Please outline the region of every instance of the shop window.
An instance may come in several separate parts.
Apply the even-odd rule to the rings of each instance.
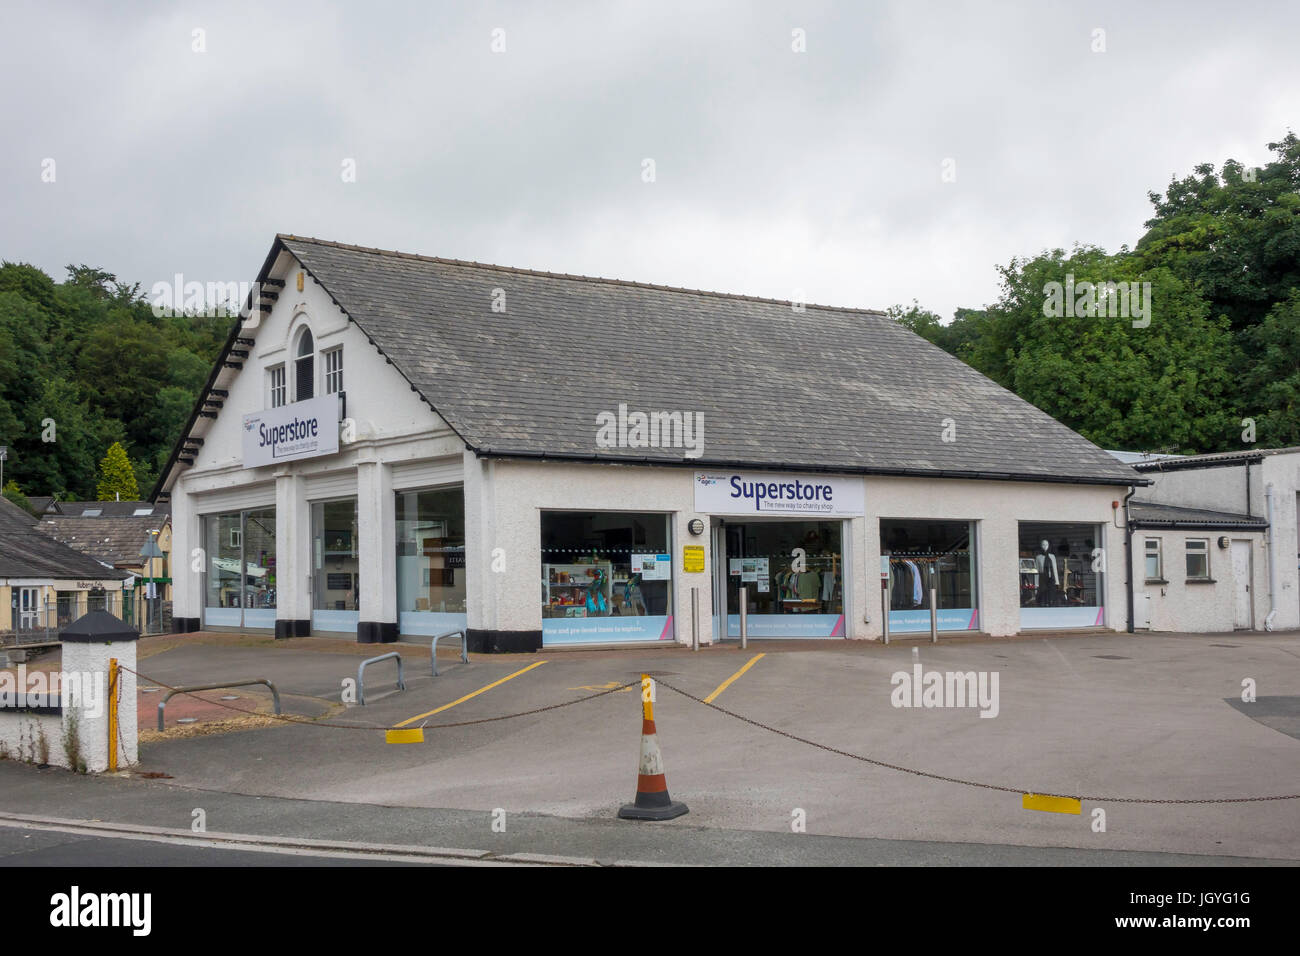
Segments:
[[[1186,575],[1188,580],[1207,580],[1210,576],[1209,553],[1209,539],[1186,539],[1185,547]]]
[[[881,555],[888,559],[888,590],[891,631],[928,631],[930,626],[930,590],[936,591],[936,623],[939,630],[973,630],[979,627],[976,576],[975,522],[954,521],[882,519],[880,523]]]
[[[342,347],[337,347],[322,353],[324,364],[325,394],[331,394],[343,391],[343,352]]]
[[[1148,538],[1144,541],[1145,579],[1150,582],[1159,582],[1163,580],[1162,567],[1162,561],[1160,539]]]
[[[314,340],[309,329],[304,328],[299,335],[297,347],[295,351],[295,386],[294,401],[302,401],[314,397]]]
[[[544,512],[541,516],[540,595],[544,644],[564,644],[669,641],[673,640],[673,573],[669,536],[669,515],[657,513]]]
[[[203,518],[203,538],[208,562],[205,584],[205,623],[218,626],[274,628],[276,612],[276,517],[274,507],[207,516]]]
[[[1103,530],[1100,525],[1047,522],[1021,522],[1019,526],[1019,552],[1017,569],[1021,603],[1020,622],[1022,628],[1046,627],[1050,628],[1100,626],[1104,624],[1104,583],[1105,561]]]
[[[269,397],[269,406],[273,408],[280,407],[287,403],[286,375],[284,364],[280,364],[268,369]]]
[[[844,521],[762,520],[726,521],[724,526],[727,615],[727,637],[738,637],[741,588],[745,589],[748,638],[827,638],[844,636]]]
[[[313,604],[312,629],[334,632],[355,631],[358,623],[359,597],[359,556],[357,548],[357,500],[353,497],[340,500],[312,503],[313,563]]]
[[[463,488],[445,489],[396,493],[397,599],[401,634],[432,635],[464,627],[466,623],[466,577]]]

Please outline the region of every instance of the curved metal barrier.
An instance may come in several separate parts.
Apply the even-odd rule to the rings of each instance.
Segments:
[[[437,660],[436,656],[438,643],[440,639],[455,636],[459,636],[461,644],[461,657],[462,663],[468,663],[467,646],[467,638],[464,630],[456,630],[434,636],[432,640],[431,649],[432,675],[438,676]]]
[[[359,664],[357,675],[357,703],[365,706],[364,679],[364,670],[368,665],[396,658],[398,671],[397,676],[397,690],[405,690],[403,665],[400,653],[395,651],[364,660]]]
[[[277,688],[270,680],[260,678],[171,688],[157,706],[157,728],[160,732],[164,730],[164,713],[166,704],[170,698],[179,693],[188,693],[200,691],[222,689],[259,684],[267,686],[271,690],[273,697],[274,714],[278,715],[282,714],[280,699]]]

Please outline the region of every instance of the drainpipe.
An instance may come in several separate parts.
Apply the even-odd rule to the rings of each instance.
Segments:
[[[1277,571],[1276,538],[1274,523],[1274,486],[1270,483],[1265,486],[1266,516],[1268,524],[1267,538],[1268,550],[1269,600],[1270,609],[1265,621],[1264,626],[1266,631],[1272,631],[1274,619],[1277,614],[1276,600],[1277,586]]]
[[[1136,492],[1136,486],[1131,486],[1123,502],[1125,517],[1125,538],[1127,619],[1127,633],[1135,633],[1134,621],[1135,607],[1133,571],[1132,536],[1131,517],[1129,513],[1129,502]]]

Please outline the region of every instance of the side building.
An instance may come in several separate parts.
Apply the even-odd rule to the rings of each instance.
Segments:
[[[129,575],[63,544],[38,530],[38,519],[6,499],[0,497],[0,637],[19,638],[39,632],[53,633],[93,609],[108,609],[119,613],[123,580]]]
[[[526,650],[547,646],[706,643],[737,634],[742,594],[752,638],[877,639],[886,620],[894,633],[927,631],[933,591],[940,629],[1006,635],[1034,629],[1127,629],[1122,500],[1145,479],[1073,431],[876,311],[810,305],[439,259],[282,235],[273,242],[251,301],[228,341],[153,496],[172,505],[174,553],[199,558],[178,562],[173,585],[176,629],[231,628],[286,635],[335,634],[375,643],[466,628],[472,650]]]
[[[1300,627],[1300,448],[1278,448],[1186,456],[1123,456],[1151,485],[1140,490],[1130,504],[1135,591],[1135,627],[1161,631],[1291,630]]]

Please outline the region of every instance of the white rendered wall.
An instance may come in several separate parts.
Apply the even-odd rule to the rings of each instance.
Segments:
[[[395,561],[391,465],[419,462],[459,463],[464,446],[438,414],[434,413],[307,273],[302,293],[295,290],[299,263],[284,254],[272,275],[286,280],[275,306],[255,327],[240,334],[256,338],[241,371],[222,387],[229,392],[216,419],[210,421],[193,466],[185,470],[171,489],[176,554],[187,558],[177,563],[174,616],[197,618],[203,613],[202,572],[192,570],[191,550],[202,545],[200,516],[246,508],[276,506],[277,515],[277,619],[310,619],[310,500],[357,494],[362,567],[361,621],[396,621],[394,578],[383,570]],[[333,455],[250,469],[242,468],[242,415],[269,407],[267,368],[284,362],[291,388],[293,371],[290,343],[303,323],[310,324],[316,347],[315,394],[324,391],[322,351],[343,345],[347,416],[355,422],[355,439]],[[342,488],[338,494],[325,494],[323,488]]]
[[[1209,633],[1234,631],[1235,625],[1235,592],[1237,582],[1232,562],[1231,546],[1225,550],[1218,546],[1218,539],[1225,536],[1232,540],[1246,540],[1251,543],[1252,561],[1250,585],[1254,627],[1261,630],[1268,609],[1267,590],[1267,559],[1264,535],[1260,533],[1178,529],[1136,529],[1133,538],[1133,566],[1138,592],[1149,596],[1150,631],[1162,632]],[[1186,540],[1209,539],[1210,576],[1214,583],[1188,581],[1186,574]],[[1151,537],[1161,541],[1164,584],[1147,582],[1145,576],[1145,541]]]
[[[1274,596],[1274,605],[1277,611],[1273,624],[1275,630],[1300,628],[1300,570],[1297,555],[1300,550],[1300,541],[1297,534],[1297,494],[1300,490],[1300,454],[1268,455],[1258,468],[1262,469],[1262,485],[1266,488],[1270,483],[1273,487],[1273,522],[1269,533],[1274,539],[1272,547],[1277,559],[1277,592]],[[1264,515],[1264,499],[1261,493],[1259,514]]]
[[[866,609],[871,618],[863,636],[878,638],[881,634],[879,580],[880,555],[879,518],[975,520],[977,531],[981,631],[998,637],[1020,632],[1019,549],[1019,525],[1020,521],[1104,524],[1104,547],[1106,552],[1105,599],[1105,627],[1119,631],[1127,628],[1127,609],[1123,530],[1115,527],[1111,502],[1122,500],[1128,489],[1120,486],[1062,485],[1043,483],[868,477],[866,481],[866,529],[863,558],[855,570],[854,607]]]
[[[542,510],[671,512],[676,635],[679,642],[690,643],[690,588],[699,587],[701,642],[711,641],[712,551],[708,534],[693,538],[686,527],[694,517],[709,523],[709,514],[695,512],[693,470],[686,468],[570,464],[511,460],[484,461],[465,453],[469,627],[513,631],[540,630],[542,622],[538,583],[541,563],[540,514]],[[1076,522],[1105,526],[1100,544],[1106,549],[1105,616],[1107,629],[1127,628],[1123,530],[1115,526],[1112,501],[1122,500],[1127,488],[1112,486],[868,477],[865,481],[866,516],[850,520],[846,550],[850,579],[847,583],[846,632],[850,638],[880,638],[880,518],[918,518],[977,521],[981,630],[999,637],[1020,631],[1018,558],[1020,521]],[[682,544],[706,546],[706,572],[687,575],[680,570]],[[493,548],[500,548],[505,570],[493,573],[490,567]]]

